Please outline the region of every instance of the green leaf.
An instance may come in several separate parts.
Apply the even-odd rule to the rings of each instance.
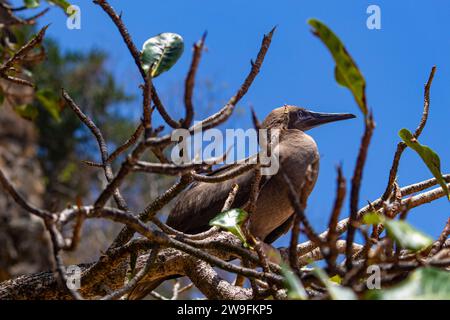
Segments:
[[[46,89],[41,89],[43,90],[38,90],[36,93],[36,98],[41,104],[50,114],[55,121],[60,122],[61,118],[60,117],[60,112],[61,110],[59,102],[59,97],[54,94],[53,91]]]
[[[210,226],[217,226],[230,232],[239,238],[244,244],[247,248],[249,246],[246,240],[246,238],[241,228],[241,226],[248,216],[247,212],[241,209],[232,209],[221,213],[211,220],[209,223]]]
[[[15,112],[21,116],[21,117],[31,121],[35,120],[39,113],[37,108],[35,106],[28,104],[22,104],[24,105],[19,105],[15,107],[14,108]]]
[[[386,227],[387,234],[390,238],[394,240],[403,248],[415,251],[419,251],[428,247],[433,243],[433,239],[415,228],[405,221],[401,220],[393,220],[374,212],[367,214],[363,217],[363,222],[366,224],[371,224],[373,225],[382,224]]]
[[[25,6],[26,7],[32,9],[32,8],[36,8],[40,6],[40,1],[38,0],[25,0],[23,1]]]
[[[310,19],[307,23],[313,27],[312,33],[319,37],[329,50],[336,64],[335,69],[335,77],[337,82],[341,85],[348,88],[352,93],[363,114],[367,115],[368,108],[367,107],[365,90],[366,84],[363,76],[357,66],[339,38],[324,24],[318,20],[314,19]]]
[[[352,289],[342,286],[333,281],[329,279],[327,275],[323,270],[316,266],[314,267],[314,273],[325,286],[327,289],[331,299],[336,300],[356,300],[358,299],[356,295]]]
[[[144,44],[141,54],[141,59],[143,68],[147,73],[151,67],[151,77],[157,77],[162,73],[169,70],[177,61],[183,53],[184,47],[183,39],[180,35],[173,33],[162,33],[147,40]]]
[[[53,5],[55,5],[63,9],[66,13],[67,15],[67,8],[71,6],[71,5],[68,1],[64,0],[45,0],[49,3]]]
[[[417,269],[408,276],[408,278],[398,285],[388,289],[380,290],[373,290],[368,292],[366,296],[367,299],[387,300],[450,300],[450,272],[430,267],[426,267],[424,268]]]
[[[447,196],[450,201],[450,194],[446,183],[442,176],[441,170],[440,159],[438,155],[429,147],[421,144],[414,137],[409,130],[404,128],[399,131],[399,135],[401,139],[405,142],[407,146],[416,151],[425,163],[431,172],[443,189]]]
[[[281,273],[282,273],[285,286],[288,291],[288,298],[292,300],[307,300],[308,296],[305,289],[300,281],[288,265],[287,265],[283,263],[281,265]]]
[[[331,281],[337,284],[341,284],[342,282],[342,277],[336,274],[337,275],[335,275],[329,279]]]
[[[428,247],[433,243],[433,239],[415,228],[405,221],[399,220],[393,220],[387,219],[384,223],[386,229],[389,237],[396,241],[401,247],[407,249],[415,251],[419,251]]]

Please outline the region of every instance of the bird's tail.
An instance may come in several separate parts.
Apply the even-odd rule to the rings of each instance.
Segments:
[[[170,279],[174,279],[180,277],[179,275],[173,275],[160,279],[152,281],[146,281],[148,282],[143,281],[138,284],[128,295],[128,300],[139,300],[143,299],[165,281]]]

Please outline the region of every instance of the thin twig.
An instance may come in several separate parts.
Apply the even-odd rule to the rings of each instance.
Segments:
[[[430,102],[430,90],[436,69],[436,66],[433,66],[430,73],[428,80],[424,88],[424,104],[422,116],[420,122],[413,135],[417,139],[422,132],[426,124],[428,118]],[[399,142],[396,150],[390,171],[387,185],[385,190],[382,196],[382,200],[386,201],[390,195],[392,191],[394,181],[395,181],[398,170],[400,160],[403,152],[407,147],[404,142]]]
[[[106,163],[110,163],[116,159],[119,155],[125,151],[130,147],[135,144],[142,133],[143,129],[144,130],[144,126],[141,122],[129,139],[121,145],[114,151],[112,152],[106,160]]]
[[[77,215],[77,216],[73,230],[72,236],[68,245],[63,248],[64,250],[71,251],[75,250],[80,241],[82,228],[83,223],[85,218],[84,213],[84,211],[80,210]]]
[[[180,285],[180,283],[178,279],[176,279],[172,289],[172,295],[171,300],[178,300]]]
[[[185,174],[192,171],[192,170],[199,169],[207,165],[204,163],[199,163],[193,162],[181,164],[163,163],[154,163],[141,161],[137,161],[132,170],[136,172],[143,172],[147,173],[171,175]]]
[[[58,234],[55,226],[51,221],[45,220],[46,227],[50,234],[51,241],[53,254],[55,265],[56,270],[58,274],[62,285],[70,294],[75,300],[84,300],[80,293],[75,289],[68,285],[68,280],[66,274],[66,270],[60,255],[60,245],[58,239]]]
[[[236,105],[247,92],[259,72],[267,52],[270,46],[271,41],[275,28],[268,33],[268,34],[264,36],[260,50],[257,56],[256,62],[253,63],[250,71],[240,88],[238,90],[235,96],[232,97],[222,109],[209,117],[190,127],[189,131],[191,134],[197,129],[201,127],[205,130],[215,127],[225,122],[231,115]],[[145,141],[148,146],[165,146],[171,144],[171,134],[164,135],[166,136],[150,138]]]
[[[227,153],[201,161],[196,161],[178,164],[170,163],[154,163],[142,161],[136,161],[132,171],[146,172],[149,173],[158,173],[162,174],[171,175],[185,174],[191,171],[191,175],[193,176],[194,180],[198,180],[196,178],[202,179],[204,176],[197,174],[191,170],[198,170],[202,169],[206,170],[210,168],[214,165],[224,162],[227,156]]]
[[[24,20],[26,24],[31,25],[33,25],[37,22],[35,21],[40,18],[46,14],[50,9],[51,8],[45,8],[36,14]]]
[[[338,166],[337,169],[338,175],[337,179],[336,196],[331,216],[330,217],[328,228],[329,232],[326,241],[329,252],[330,253],[325,255],[328,265],[331,270],[334,270],[336,265],[336,259],[338,255],[337,244],[337,240],[338,236],[336,232],[336,228],[345,197],[346,191],[346,181],[343,175],[341,166]]]
[[[144,135],[144,139],[151,137],[152,131],[152,117],[153,109],[151,105],[153,92],[153,85],[151,77],[151,68],[150,68],[144,82],[144,85],[142,86],[143,94],[143,118],[142,123],[143,121]]]
[[[185,292],[193,288],[194,287],[193,283],[191,283],[183,287],[178,290],[178,294],[184,293]]]
[[[13,76],[5,74],[1,74],[1,78],[2,77],[7,80],[16,84],[26,86],[33,88],[35,87],[35,84],[27,80]]]
[[[0,74],[4,74],[18,61],[24,58],[32,49],[41,43],[44,37],[46,31],[48,27],[48,26],[49,25],[45,26],[29,41],[16,52],[15,52],[13,56],[8,59],[1,67],[0,65]]]
[[[365,128],[363,136],[361,142],[356,164],[354,172],[352,178],[350,198],[350,215],[349,222],[350,220],[347,236],[347,242],[348,248],[346,258],[346,265],[349,271],[352,267],[352,246],[354,239],[355,235],[357,218],[360,187],[362,179],[363,171],[367,156],[369,146],[375,125],[373,119],[372,113],[371,112],[367,118],[366,116],[365,123]]]
[[[192,177],[194,180],[203,182],[208,183],[218,183],[222,182],[227,181],[241,175],[246,172],[254,168],[255,168],[256,164],[242,164],[244,165],[239,165],[225,173],[220,175],[212,176],[207,176],[195,173],[196,172],[191,172]]]
[[[151,78],[147,77],[147,75],[142,66],[141,61],[141,54],[133,42],[130,35],[121,18],[114,10],[109,3],[105,0],[94,0],[94,3],[99,5],[109,16],[118,29],[127,47],[135,62],[136,66],[145,82],[151,90],[152,99],[158,111],[166,122],[173,128],[178,128],[181,126],[177,121],[173,120],[167,112],[160,99],[155,88],[151,82]]]
[[[289,249],[289,262],[294,271],[300,274],[300,270],[298,266],[297,257],[297,247],[300,230],[300,224],[303,223],[307,237],[313,241],[318,241],[317,244],[321,249],[323,244],[321,240],[320,240],[310,224],[304,212],[307,204],[308,189],[311,189],[313,182],[312,177],[317,170],[318,161],[308,166],[304,174],[304,178],[299,197],[296,192],[291,180],[286,173],[283,173],[284,180],[288,187],[290,201],[294,209],[294,218]]]
[[[438,187],[429,191],[418,194],[402,200],[402,205],[408,205],[412,209],[425,203],[428,203],[445,196],[446,194],[441,187]],[[434,178],[401,188],[402,196],[410,195],[411,194],[427,188],[433,185],[437,184]],[[316,242],[310,240],[303,243],[298,246],[298,251],[303,254],[307,253],[317,247]],[[336,229],[337,234],[340,235],[346,231],[349,226],[349,218],[347,218],[342,220],[337,224]],[[370,206],[367,205],[358,211],[357,217],[357,221],[361,219],[366,214],[372,211]],[[325,240],[329,231],[327,230],[319,235],[319,239]],[[373,204],[379,204],[382,200],[380,198],[370,203]],[[447,174],[445,179],[450,179]],[[450,182],[447,186],[450,187]]]
[[[0,168],[0,183],[3,188],[14,200],[21,207],[28,212],[44,219],[54,219],[51,213],[45,210],[36,207],[26,201],[13,186],[4,174]]]
[[[437,241],[434,243],[429,255],[429,257],[432,257],[433,256],[441,250],[445,242],[449,236],[450,234],[450,218],[448,218],[447,222],[444,228]]]
[[[223,212],[231,209],[232,206],[235,199],[236,195],[239,190],[239,186],[238,184],[234,184],[231,189],[225,202],[221,211]]]
[[[201,57],[203,50],[207,33],[205,32],[202,37],[201,40],[193,45],[193,56],[191,64],[185,82],[185,88],[184,99],[186,111],[185,119],[182,122],[182,127],[187,129],[191,125],[194,115],[194,108],[192,98],[193,100],[193,91],[195,84],[195,77]]]
[[[187,239],[194,240],[202,240],[207,238],[217,233],[220,229],[215,226],[204,232],[196,234],[190,235],[192,234],[186,234],[170,227],[166,224],[161,222],[161,221],[154,217],[152,217],[151,220],[155,225],[168,234],[173,235]],[[221,211],[222,212],[226,211],[230,209],[234,201],[236,195],[240,187],[236,184],[234,184],[230,191],[230,192],[227,198]]]
[[[138,214],[138,219],[145,222],[150,220],[158,211],[166,205],[173,199],[192,181],[190,176],[186,175],[181,177],[179,181],[177,182],[158,197],[145,208],[142,212]],[[132,238],[134,234],[134,230],[129,228],[130,227],[125,226],[120,232],[108,250],[122,245],[127,242]]]
[[[62,89],[62,96],[69,106],[83,123],[87,126],[96,139],[98,144],[101,157],[104,168],[104,173],[106,178],[108,182],[112,182],[114,180],[114,176],[111,165],[107,162],[108,156],[107,144],[99,128],[95,124],[91,118],[87,116],[64,89]],[[128,210],[128,207],[124,199],[117,188],[111,189],[111,194],[113,194],[115,200],[120,209],[124,210]]]

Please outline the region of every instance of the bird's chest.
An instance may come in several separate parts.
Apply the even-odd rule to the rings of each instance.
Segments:
[[[303,134],[281,143],[279,149],[279,171],[269,179],[263,187],[258,198],[257,209],[254,215],[251,219],[251,225],[252,233],[262,239],[283,224],[294,212],[289,194],[289,188],[284,176],[288,177],[299,199],[305,198],[309,195],[313,188],[318,175],[318,164],[319,157],[317,147],[314,141],[310,137]]]
[[[280,169],[276,177],[277,184],[287,186],[286,177],[290,180],[292,186],[298,196],[305,192],[309,195],[313,188],[317,178],[319,169],[319,155],[317,146],[314,140],[309,136],[303,133],[301,133],[286,141],[280,144],[279,159],[280,165]]]

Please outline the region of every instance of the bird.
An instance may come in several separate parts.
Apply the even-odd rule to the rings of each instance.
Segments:
[[[291,203],[289,188],[283,176],[287,175],[298,196],[306,199],[312,191],[318,176],[320,156],[316,142],[306,131],[328,123],[355,118],[352,113],[329,113],[315,112],[304,108],[291,105],[285,105],[271,111],[260,125],[261,129],[279,129],[278,151],[279,159],[279,169],[275,174],[262,176],[259,188],[259,193],[254,211],[250,214],[248,226],[249,230],[252,235],[266,244],[270,244],[290,229],[294,215],[294,209]],[[233,186],[237,184],[239,188],[233,203],[233,208],[240,208],[245,205],[249,198],[256,169],[252,169],[232,179],[218,183],[194,182],[179,196],[165,223],[172,228],[187,234],[195,234],[207,231],[210,227],[209,222],[219,214]],[[238,164],[222,166],[209,174],[210,176],[221,175],[235,168]],[[146,290],[138,294],[140,290],[134,290],[134,297],[143,297],[144,293],[154,289],[162,281],[154,281],[146,285]],[[308,178],[308,187],[303,186]]]
[[[289,198],[289,191],[284,179],[284,174],[290,178],[295,189],[298,193],[307,192],[306,198],[312,190],[318,175],[319,155],[317,144],[312,137],[305,133],[308,130],[326,123],[355,118],[353,114],[343,113],[321,113],[294,106],[288,105],[274,109],[264,120],[260,127],[264,129],[279,129],[279,169],[276,174],[269,176],[263,176],[260,183],[259,194],[254,214],[250,215],[249,229],[252,235],[267,243],[271,243],[290,228],[284,224],[293,216],[294,211]],[[249,197],[255,171],[251,170],[233,179],[218,183],[194,182],[186,192],[179,197],[167,220],[167,225],[179,231],[189,234],[196,234],[210,229],[209,221],[219,214],[224,203],[233,185],[237,184],[239,188],[232,206],[239,208],[245,204]],[[310,186],[306,190],[302,190],[308,167],[312,168]],[[211,176],[223,174],[232,169],[237,165],[231,165],[214,171]]]

